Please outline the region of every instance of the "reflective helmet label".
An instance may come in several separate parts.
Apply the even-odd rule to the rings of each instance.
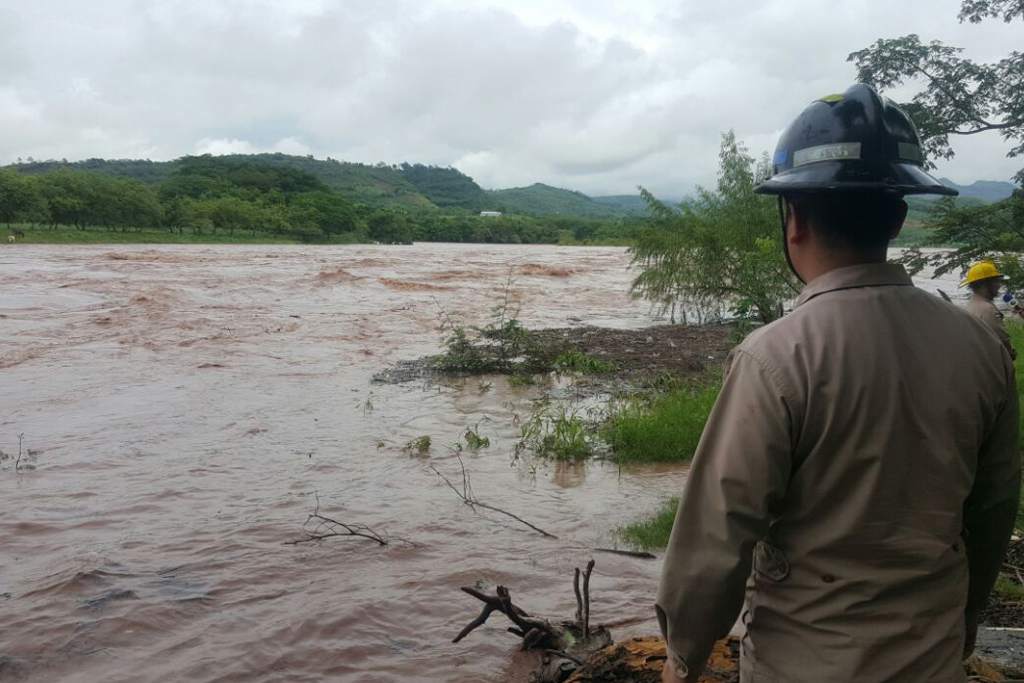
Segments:
[[[793,166],[796,167],[817,162],[837,160],[861,159],[861,142],[843,142],[816,146],[797,150],[793,156]]]

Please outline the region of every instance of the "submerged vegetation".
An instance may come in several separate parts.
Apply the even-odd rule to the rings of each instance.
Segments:
[[[428,435],[423,435],[413,439],[406,443],[404,450],[410,454],[425,455],[430,451],[432,443],[432,438]]]
[[[580,460],[588,457],[594,453],[594,436],[587,423],[576,409],[563,405],[556,405],[546,401],[540,401],[526,421],[522,421],[520,439],[516,447],[517,452],[528,450],[541,457],[549,457],[559,460]]]
[[[668,543],[679,502],[679,498],[671,498],[660,506],[654,514],[642,520],[632,523],[621,528],[617,531],[617,535],[632,546],[645,550],[655,550],[664,548]]]

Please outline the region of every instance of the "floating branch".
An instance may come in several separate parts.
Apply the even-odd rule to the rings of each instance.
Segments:
[[[558,537],[546,531],[508,511],[483,502],[476,498],[472,488],[469,474],[460,455],[455,453],[461,468],[462,484],[461,490],[454,485],[451,480],[431,464],[430,468],[458,497],[462,499],[464,503],[474,509],[481,508],[505,515],[521,523],[546,537],[556,539]]]
[[[316,503],[314,512],[310,514],[304,524],[306,537],[286,542],[292,545],[323,540],[334,537],[358,537],[373,541],[382,546],[389,545],[389,539],[366,525],[347,523],[322,515],[319,511],[320,503],[318,495],[315,496]],[[312,522],[312,528],[308,528]]]

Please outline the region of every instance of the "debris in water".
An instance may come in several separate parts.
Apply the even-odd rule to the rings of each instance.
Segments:
[[[583,587],[581,593],[580,586],[581,569],[576,568],[574,575],[574,590],[577,603],[576,620],[554,623],[546,619],[534,617],[512,602],[509,590],[503,586],[497,586],[493,597],[473,587],[462,587],[461,590],[484,603],[481,613],[466,626],[452,641],[457,643],[478,627],[484,624],[492,613],[501,612],[516,626],[506,629],[522,639],[521,648],[525,650],[538,650],[544,653],[540,670],[530,678],[539,683],[561,683],[592,654],[612,643],[611,634],[605,626],[598,626],[591,630],[589,625],[590,603],[589,581],[594,565],[592,558],[583,573]]]
[[[342,268],[338,268],[333,270],[325,270],[320,272],[316,277],[316,284],[320,286],[324,286],[357,281],[365,278],[357,276]]]
[[[425,283],[397,280],[389,278],[378,278],[379,282],[389,288],[399,291],[446,291],[452,289],[450,287]]]
[[[533,263],[528,263],[517,267],[514,271],[518,274],[533,276],[541,276],[565,278],[570,276],[576,272],[570,268],[555,266],[549,266]]]
[[[430,469],[467,505],[474,509],[478,507],[505,515],[523,524],[546,537],[556,539],[557,537],[514,514],[498,507],[479,501],[473,491],[470,476],[461,457],[457,452],[455,456],[460,464],[462,480],[462,487],[461,491],[443,474],[431,464]]]

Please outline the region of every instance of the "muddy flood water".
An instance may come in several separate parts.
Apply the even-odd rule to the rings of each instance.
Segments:
[[[635,328],[661,322],[628,295],[628,256],[623,249],[431,244],[402,247],[202,246],[16,246],[0,250],[0,449],[7,455],[0,472],[0,681],[518,681],[529,664],[499,617],[458,644],[449,641],[480,609],[459,587],[481,581],[509,586],[517,603],[544,616],[572,617],[572,570],[594,556],[592,622],[612,623],[615,637],[656,633],[652,604],[660,562],[590,552],[595,547],[615,545],[614,531],[680,491],[686,469],[677,466],[620,468],[600,461],[577,465],[512,459],[517,423],[541,389],[510,386],[502,377],[447,383],[372,384],[371,377],[390,363],[438,351],[439,307],[480,324],[500,298],[511,269],[523,323],[532,328],[590,324]],[[429,468],[457,477],[459,464],[447,447],[475,424],[492,446],[464,456],[477,498],[515,512],[559,537],[548,540],[498,515],[470,510]],[[292,546],[318,495],[322,513],[415,542],[379,545],[348,537]],[[424,457],[402,450],[407,441],[428,434],[434,444]],[[13,467],[23,433],[20,472]]]

